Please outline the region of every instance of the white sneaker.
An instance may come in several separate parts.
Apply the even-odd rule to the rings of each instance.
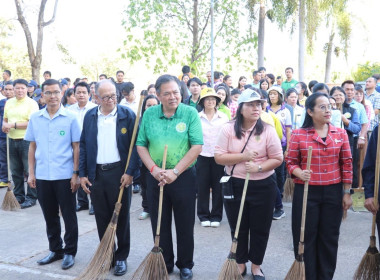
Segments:
[[[210,221],[203,221],[202,223],[201,221],[201,226],[204,227],[210,227],[211,225]]]
[[[150,217],[150,214],[144,211],[139,215],[138,219],[139,217],[139,220],[144,220]]]
[[[216,228],[220,226],[220,222],[218,222],[214,221],[216,222],[211,222],[211,227]]]

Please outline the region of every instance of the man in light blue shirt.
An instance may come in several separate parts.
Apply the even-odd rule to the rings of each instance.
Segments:
[[[369,121],[363,104],[359,103],[354,100],[355,91],[354,86],[354,81],[350,80],[347,80],[342,83],[342,87],[346,94],[346,101],[351,107],[355,109],[358,115],[361,128],[359,134],[354,134],[354,139],[352,155],[353,159],[353,182],[352,187],[357,188],[359,184],[358,164],[359,158],[359,149],[363,149],[365,145],[367,139],[368,121]]]
[[[29,171],[28,182],[32,188],[37,188],[37,196],[45,219],[50,252],[48,256],[38,261],[41,266],[63,258],[61,269],[68,269],[74,265],[74,258],[77,252],[78,234],[78,228],[76,212],[76,192],[79,185],[78,175],[79,155],[80,127],[75,115],[64,108],[60,103],[62,96],[60,83],[56,80],[50,79],[44,82],[42,86],[42,95],[46,102],[46,108],[32,114],[30,118],[28,127],[24,139],[30,142],[28,157]],[[60,208],[65,225],[64,246],[61,237],[61,229],[59,213]]]

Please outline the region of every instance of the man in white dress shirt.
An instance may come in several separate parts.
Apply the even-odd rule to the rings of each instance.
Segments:
[[[67,108],[68,110],[75,113],[81,129],[82,131],[84,117],[87,111],[97,106],[95,103],[89,102],[89,94],[90,90],[89,89],[89,85],[85,82],[79,82],[74,88],[74,95],[77,101],[78,102]],[[82,210],[86,210],[89,209],[89,201],[87,195],[82,188],[79,188],[77,194],[77,201],[76,211],[78,212]],[[94,216],[94,211],[92,203],[91,204],[89,214]]]

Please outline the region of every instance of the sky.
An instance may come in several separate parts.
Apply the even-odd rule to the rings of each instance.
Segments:
[[[123,17],[122,12],[127,2],[122,0],[109,0],[105,1],[95,0],[59,0],[56,20],[52,25],[45,28],[43,51],[43,70],[50,69],[56,79],[68,76],[73,79],[83,76],[78,65],[96,59],[100,56],[119,57],[117,50],[125,39],[125,34],[121,22]],[[340,72],[342,79],[350,77],[351,71],[355,70],[358,64],[368,61],[380,62],[379,52],[380,38],[378,34],[378,21],[380,9],[380,0],[351,0],[348,7],[353,14],[353,30],[348,61],[341,57],[333,59],[333,72]],[[295,75],[297,79],[298,51],[298,33],[290,35],[287,28],[282,32],[273,24],[267,20],[266,25],[265,50],[265,64],[267,71],[277,75],[284,75],[284,69],[288,66],[292,66],[295,70]],[[306,58],[305,75],[306,80],[316,79],[322,81],[324,77],[325,54],[321,51],[328,38],[328,33],[322,20],[321,28],[316,36],[315,46],[313,55]],[[145,63],[141,62],[134,65],[123,64],[118,66],[126,72],[126,79],[134,82],[137,87],[145,88],[149,83],[154,82],[157,77],[150,70],[145,68]],[[14,0],[1,0],[0,17],[16,19],[16,12]],[[56,40],[66,47],[77,62],[77,65],[65,65],[61,60],[61,55],[56,46]],[[10,38],[14,44],[25,45],[25,37],[19,23],[15,20],[16,33]],[[245,75],[250,79],[251,73],[236,67],[231,74],[236,85],[239,76]],[[38,7],[40,0],[27,0],[27,12]],[[53,0],[49,0],[44,19],[49,19],[54,2]],[[177,65],[170,68],[171,73],[180,75],[181,65]],[[31,15],[30,21],[36,22],[36,15]],[[252,54],[252,59],[256,61],[256,55]]]

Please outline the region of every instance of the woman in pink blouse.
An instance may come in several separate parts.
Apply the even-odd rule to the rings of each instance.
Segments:
[[[330,125],[331,113],[332,109],[327,94],[317,92],[308,97],[305,104],[306,114],[302,128],[294,130],[291,137],[286,160],[288,170],[294,179],[295,186],[292,209],[292,226],[294,253],[297,257],[300,233],[304,186],[304,182],[309,181],[305,227],[304,252],[306,280],[332,279],[335,271],[337,257],[339,234],[343,211],[348,209],[352,203],[350,192],[352,180],[352,162],[351,151],[346,130]],[[311,161],[310,170],[306,169],[308,146],[313,147]]]
[[[276,193],[276,181],[274,177],[274,169],[282,163],[283,159],[281,144],[274,128],[260,120],[263,102],[258,93],[250,89],[244,90],[238,100],[238,107],[235,120],[228,123],[223,127],[217,141],[215,152],[215,159],[218,164],[226,165],[226,173],[230,175],[234,166],[234,170],[231,178],[233,187],[234,199],[224,199],[224,204],[232,235],[234,235],[240,205],[244,182],[247,173],[251,173],[239,232],[236,258],[241,274],[246,275],[246,262],[251,261],[251,271],[254,279],[265,279],[260,267],[264,258],[270,230]]]

